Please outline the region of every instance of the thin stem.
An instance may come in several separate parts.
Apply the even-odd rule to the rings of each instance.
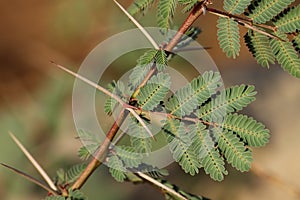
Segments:
[[[249,18],[247,18],[235,15],[222,11],[212,8],[207,7],[206,10],[210,13],[219,16],[219,17],[232,18],[238,21],[245,22],[247,22],[248,25],[254,27],[252,26],[260,27],[266,29],[272,30],[274,32],[276,28],[276,27],[271,26],[264,24],[257,24],[253,23],[253,21]]]
[[[156,186],[170,194],[173,195],[178,198],[182,200],[188,200],[188,199],[177,192],[170,188],[153,178],[141,172],[136,172],[135,174],[144,180],[151,183],[152,184]]]

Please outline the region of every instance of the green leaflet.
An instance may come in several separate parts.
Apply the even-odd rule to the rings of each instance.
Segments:
[[[119,80],[116,82],[117,81],[112,81],[108,86],[108,90],[112,93],[118,96],[122,99],[126,101],[127,100],[123,97],[129,96],[129,95],[131,92],[129,88],[125,86],[123,82]],[[109,115],[111,115],[114,109],[118,103],[116,100],[110,97],[109,96],[105,102],[104,107],[104,111]]]
[[[198,160],[197,154],[195,154],[194,147],[192,146],[194,135],[186,132],[185,127],[183,123],[173,119],[169,119],[167,123],[163,129],[166,132],[168,145],[176,162],[178,162],[182,168],[185,172],[191,174],[189,175],[194,175],[198,173],[201,166]],[[175,127],[176,131],[174,133],[174,129]]]
[[[71,189],[68,190],[69,195],[67,199],[68,200],[87,200],[87,196],[86,198],[85,196],[80,190],[76,190],[74,191]]]
[[[129,6],[128,11],[131,15],[134,15],[138,13],[139,12],[143,11],[149,7],[149,6],[153,4],[154,0],[136,0]]]
[[[167,56],[164,50],[158,50],[155,56],[155,60],[156,66],[159,72],[160,71],[161,71],[165,69],[167,65],[168,59],[167,61]]]
[[[197,155],[201,165],[203,166],[206,173],[207,174],[209,174],[212,179],[217,181],[221,181],[225,178],[223,176],[228,174],[224,166],[225,164],[223,159],[217,149],[215,148],[214,143],[212,139],[209,134],[209,130],[206,130],[206,126],[199,122],[196,123],[189,126],[189,132],[195,136],[193,139],[193,146]]]
[[[87,200],[88,198],[84,195],[82,191],[78,190],[73,191],[70,187],[68,190],[68,195],[67,197],[61,196],[48,196],[44,199],[47,200]]]
[[[65,197],[61,196],[48,196],[44,199],[47,200],[65,200]]]
[[[147,51],[137,60],[137,65],[133,70],[129,77],[129,85],[134,89],[142,82],[154,64],[155,63],[158,70],[159,71],[160,71],[164,70],[167,65],[167,60],[166,53],[162,50],[151,49]]]
[[[149,64],[147,65],[139,65],[135,67],[134,67],[132,72],[129,76],[129,85],[130,85],[132,89],[136,89],[136,88],[144,79],[150,70],[152,65],[153,64]]]
[[[214,143],[212,139],[209,134],[208,130],[204,130],[206,131],[197,131],[199,139],[201,140],[201,147],[199,148],[198,157],[200,160],[201,165],[203,166],[206,173],[207,174],[209,174],[212,179],[217,181],[221,181],[224,179],[224,175],[227,175],[228,173],[225,168],[224,166],[225,164],[223,159],[217,149],[215,148]],[[195,127],[199,127],[199,124],[198,126]]]
[[[229,131],[223,131],[223,132],[218,128],[214,128],[213,131],[218,139],[218,146],[224,155],[226,159],[226,161],[238,170],[242,172],[247,171],[250,169],[252,160],[253,160],[251,151],[247,148],[244,146],[243,142],[240,142],[238,136]]]
[[[140,57],[137,61],[137,64],[142,66],[150,64],[153,64],[155,59],[156,53],[157,55],[158,50],[154,49],[151,49],[147,51],[141,56]]]
[[[186,192],[181,189],[178,186],[171,183],[165,180],[157,179],[155,179],[159,182],[176,192],[176,193],[181,195],[186,198],[190,200],[209,200],[209,199]],[[165,199],[170,200],[183,200],[176,197],[172,195],[174,194],[169,194],[168,191],[165,191]]]
[[[164,99],[169,90],[171,82],[170,79],[169,75],[165,73],[158,73],[158,74],[152,77],[144,87],[140,89],[140,92],[136,98],[137,98],[139,107],[143,109],[144,110],[151,110],[156,107],[159,103],[161,101]]]
[[[143,155],[139,153],[137,153],[134,147],[126,146],[116,146],[114,150],[117,155],[122,161],[124,163],[124,167],[128,168],[137,167],[141,164],[141,160],[143,159]]]
[[[224,18],[220,18],[217,22],[217,26],[218,30],[217,34],[219,42],[219,44],[223,51],[224,52],[226,53],[227,57],[231,57],[235,59],[239,54],[240,48],[240,39],[238,23],[233,20],[233,19]]]
[[[292,43],[295,49],[299,54],[300,52],[300,35],[298,32],[296,36],[295,35],[292,41]]]
[[[253,1],[251,5],[248,8],[248,13],[249,17],[253,20],[254,23],[264,23],[270,20],[275,16],[278,14],[294,1],[295,0],[261,0],[257,1]]]
[[[245,36],[244,35],[245,42],[249,50],[258,63],[264,67],[270,68],[269,67],[269,63],[274,64],[275,62],[275,57],[270,47],[270,44],[269,39],[267,36],[257,32],[250,30],[249,30]]]
[[[170,28],[170,25],[172,21],[173,15],[174,17],[175,10],[177,6],[178,0],[159,0],[157,10],[157,20],[158,26],[165,30]]]
[[[220,94],[199,109],[196,114],[197,114],[198,118],[200,118],[208,121],[217,120],[221,120],[229,113],[241,110],[253,101],[255,100],[255,97],[256,91],[254,91],[254,86],[241,84],[243,85],[238,86],[234,86],[220,92]]]
[[[131,136],[130,139],[132,147],[134,147],[137,153],[150,153],[152,148],[152,144],[153,138],[149,137],[149,133],[145,130],[145,128],[135,121],[133,120],[132,119],[129,123],[128,128],[128,132],[129,132]]]
[[[77,130],[78,138],[81,140],[85,142],[97,143],[101,142],[101,140],[99,136],[99,135],[91,133],[91,132],[83,130],[84,129],[79,129]]]
[[[198,154],[199,153],[202,146],[202,142],[204,141],[204,135],[207,130],[206,131],[206,126],[201,123],[197,123],[189,125],[189,130],[190,134],[194,136],[193,139],[193,144],[192,144],[194,148],[196,153]]]
[[[192,80],[189,84],[182,88],[176,91],[174,95],[166,102],[166,109],[170,111],[170,113],[180,117],[188,115],[199,106],[203,103],[214,94],[216,93],[216,89],[221,85],[220,79],[220,75],[218,72],[214,72],[210,71],[211,72],[206,72],[201,76]]]
[[[236,114],[230,114],[226,116],[225,120],[222,124],[218,124],[223,128],[232,131],[236,133],[250,146],[257,147],[261,147],[265,145],[269,142],[270,134],[268,129],[265,129],[265,127],[262,123],[258,122],[251,117],[249,117],[245,115],[241,115],[234,113]]]
[[[78,155],[80,159],[85,160],[89,159],[92,154],[95,153],[99,146],[99,144],[95,144],[97,143],[93,144],[86,144],[79,149],[78,151]]]
[[[92,132],[85,131],[81,129],[80,129],[76,132],[78,132],[78,137],[83,143],[84,141],[84,146],[81,147],[78,151],[78,156],[83,160],[87,160],[97,149],[98,148],[101,141],[99,135],[91,133]]]
[[[296,77],[300,78],[300,60],[296,50],[294,49],[292,44],[291,42],[287,42],[281,41],[277,39],[271,39],[270,45],[275,56],[277,60],[281,65],[283,69],[292,75]],[[277,35],[279,37],[286,41],[287,41],[287,37],[285,34],[278,32]]]
[[[116,106],[118,102],[114,99],[110,97],[108,97],[104,104],[104,110],[107,115],[111,115],[113,111],[113,110]]]
[[[109,168],[109,171],[114,179],[119,182],[123,182],[126,178],[126,174],[125,176],[126,169],[123,164],[122,160],[116,155],[111,155],[106,159],[106,163]]]
[[[297,6],[292,8],[289,8],[285,10],[281,13],[274,19],[274,23],[277,29],[277,30],[287,33],[295,32],[296,30],[300,30],[300,5]]]
[[[185,6],[182,11],[184,13],[189,12],[198,2],[198,0],[178,0],[178,3],[183,5]]]
[[[77,180],[78,178],[85,169],[87,165],[86,163],[81,163],[83,164],[78,164],[71,167],[66,173],[66,181],[67,183],[71,183]]]
[[[152,177],[153,178],[159,178],[164,177],[169,175],[169,174],[168,170],[164,169],[161,169],[157,167],[150,165],[142,163],[143,164],[139,165],[138,170],[141,172],[143,172],[148,175]]]
[[[210,200],[206,198],[205,197],[199,196],[189,193],[186,192],[178,187],[178,186],[168,182],[164,180],[158,179],[156,180],[160,182],[161,182],[161,183],[170,188],[174,191],[181,195],[189,200]],[[167,190],[165,194],[165,199],[168,200],[182,200],[177,197],[176,197],[171,194],[167,193]]]
[[[240,14],[244,12],[244,11],[251,2],[251,0],[224,0],[224,10],[225,10],[230,13],[233,14]]]

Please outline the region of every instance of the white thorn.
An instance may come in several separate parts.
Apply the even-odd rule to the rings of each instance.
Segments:
[[[51,179],[41,166],[39,164],[27,150],[22,144],[14,135],[13,133],[9,132],[9,133],[11,137],[14,141],[19,147],[32,164],[44,179],[46,181],[50,188],[56,191],[58,190],[54,183],[53,183]]]
[[[121,7],[123,6],[121,5],[115,0],[114,1],[118,6],[128,17],[140,30],[153,46],[154,48],[158,50],[159,48],[158,44],[155,41],[150,35],[137,21],[137,20],[128,13],[125,8]]]

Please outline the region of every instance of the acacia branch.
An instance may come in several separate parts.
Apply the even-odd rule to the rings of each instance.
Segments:
[[[118,118],[109,131],[104,141],[96,152],[93,158],[89,163],[87,167],[84,171],[72,186],[72,190],[80,189],[91,175],[102,163],[102,161],[105,157],[110,144],[119,129],[119,127],[123,122],[126,117],[127,117],[128,113],[124,108],[120,113]],[[203,14],[204,6],[209,3],[209,0],[204,1],[200,2],[194,7],[189,15],[183,23],[177,32],[171,40],[166,46],[163,50],[171,52],[172,50],[197,18]],[[155,73],[157,69],[155,63],[151,69],[142,82],[136,89],[130,99],[129,104],[135,106],[135,97],[139,92],[140,88],[144,86],[147,82]]]

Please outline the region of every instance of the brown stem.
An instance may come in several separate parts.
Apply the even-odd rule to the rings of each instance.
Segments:
[[[105,157],[107,150],[111,142],[115,136],[119,129],[120,124],[123,122],[128,113],[127,111],[123,109],[120,113],[117,119],[112,126],[107,134],[105,139],[93,157],[84,171],[72,186],[72,190],[80,189],[94,171],[100,166],[102,162]]]
[[[222,11],[212,8],[207,7],[206,9],[209,13],[223,17],[232,18],[237,20],[240,21],[250,23],[247,25],[251,26],[249,25],[254,25],[254,26],[263,28],[268,29],[274,31],[275,31],[276,27],[271,26],[264,24],[254,24],[252,20],[250,18],[246,18],[239,16],[235,15]]]
[[[186,32],[198,17],[203,14],[203,8],[207,1],[203,1],[199,3],[192,9],[192,11],[191,12],[182,25],[174,36],[168,44],[166,45],[165,50],[171,52],[173,48],[174,48],[181,38]]]
[[[88,165],[84,171],[72,186],[72,190],[80,189],[91,175],[101,164],[106,155],[107,150],[111,142],[119,129],[120,124],[121,125],[128,114],[128,112],[123,109],[120,114],[118,118],[109,131],[105,139]],[[173,48],[174,48],[181,38],[184,33],[188,30],[193,23],[203,12],[203,6],[209,1],[202,1],[195,6],[176,34],[166,46],[164,50],[171,52]],[[156,71],[155,65],[153,65],[151,69],[142,82],[137,88],[130,99],[134,101],[134,97],[138,94],[141,87],[143,87]]]

